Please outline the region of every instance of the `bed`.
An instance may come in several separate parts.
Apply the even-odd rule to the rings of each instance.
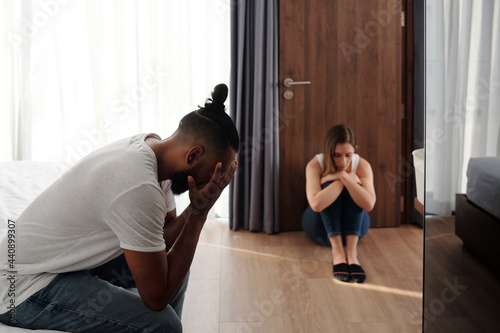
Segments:
[[[46,188],[60,176],[68,167],[62,163],[23,161],[0,163],[0,215],[2,219],[0,223],[0,237],[4,236],[7,230],[8,220],[10,219],[15,221],[27,205]],[[8,327],[0,323],[0,332],[13,333],[32,332],[36,331],[31,330]],[[35,330],[38,332],[56,332],[51,330]]]
[[[467,189],[465,194],[456,194],[456,205],[455,234],[463,241],[464,247],[477,257],[481,262],[493,272],[496,276],[500,277],[500,239],[500,157],[483,157],[479,158],[470,158],[467,169]]]

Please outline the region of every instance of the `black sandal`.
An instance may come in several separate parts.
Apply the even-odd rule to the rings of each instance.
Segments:
[[[350,264],[349,267],[350,275],[354,282],[359,283],[360,283],[364,282],[366,278],[366,274],[365,272],[360,265],[354,264]]]
[[[350,279],[349,266],[346,264],[348,263],[340,263],[342,264],[333,265],[333,277],[337,279],[344,282],[348,282]]]

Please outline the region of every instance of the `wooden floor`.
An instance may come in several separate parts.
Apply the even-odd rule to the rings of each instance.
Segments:
[[[371,228],[358,247],[360,261],[367,274],[367,280],[362,284],[340,282],[332,278],[331,252],[329,248],[318,246],[302,232],[289,232],[272,235],[242,231],[233,232],[228,229],[227,221],[212,220],[207,222],[202,234],[192,267],[189,285],[184,306],[183,318],[184,332],[190,333],[211,332],[231,333],[302,332],[420,332],[422,327],[423,247],[423,231],[420,227],[407,225],[397,228]]]
[[[468,333],[481,332],[500,332],[500,280],[481,264],[463,247],[462,242],[454,233],[454,218],[435,217],[426,219],[425,230],[425,276],[424,299],[424,332],[464,332]]]

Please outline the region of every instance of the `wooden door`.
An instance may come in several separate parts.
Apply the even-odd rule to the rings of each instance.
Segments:
[[[401,2],[394,0],[280,0],[280,122],[280,231],[300,230],[300,219],[307,205],[305,193],[305,166],[314,155],[321,152],[324,135],[329,128],[335,124],[344,123],[352,127],[358,139],[358,153],[371,163],[374,173],[374,183],[377,196],[376,206],[370,214],[372,227],[399,226],[401,218],[401,167],[402,157],[401,121],[404,108],[402,104],[402,47]],[[285,87],[283,83],[287,77],[295,81],[311,81],[311,84]],[[293,92],[293,97],[288,100],[283,97],[286,91]]]

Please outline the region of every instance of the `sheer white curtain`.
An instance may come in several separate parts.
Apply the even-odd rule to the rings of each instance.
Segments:
[[[428,0],[427,7],[426,109],[426,212],[439,215],[450,215],[455,206],[455,193],[465,193],[466,185],[466,169],[470,157],[487,156],[500,156],[500,0]]]
[[[203,103],[215,85],[222,82],[229,84],[230,22],[229,0],[145,1],[133,0],[108,1],[98,0],[7,0],[0,3],[1,32],[0,73],[1,132],[0,161],[22,160],[59,161],[71,164],[100,146],[140,132],[154,132],[163,137],[169,136],[176,128],[181,117]],[[227,199],[220,208],[220,214],[227,216]]]

